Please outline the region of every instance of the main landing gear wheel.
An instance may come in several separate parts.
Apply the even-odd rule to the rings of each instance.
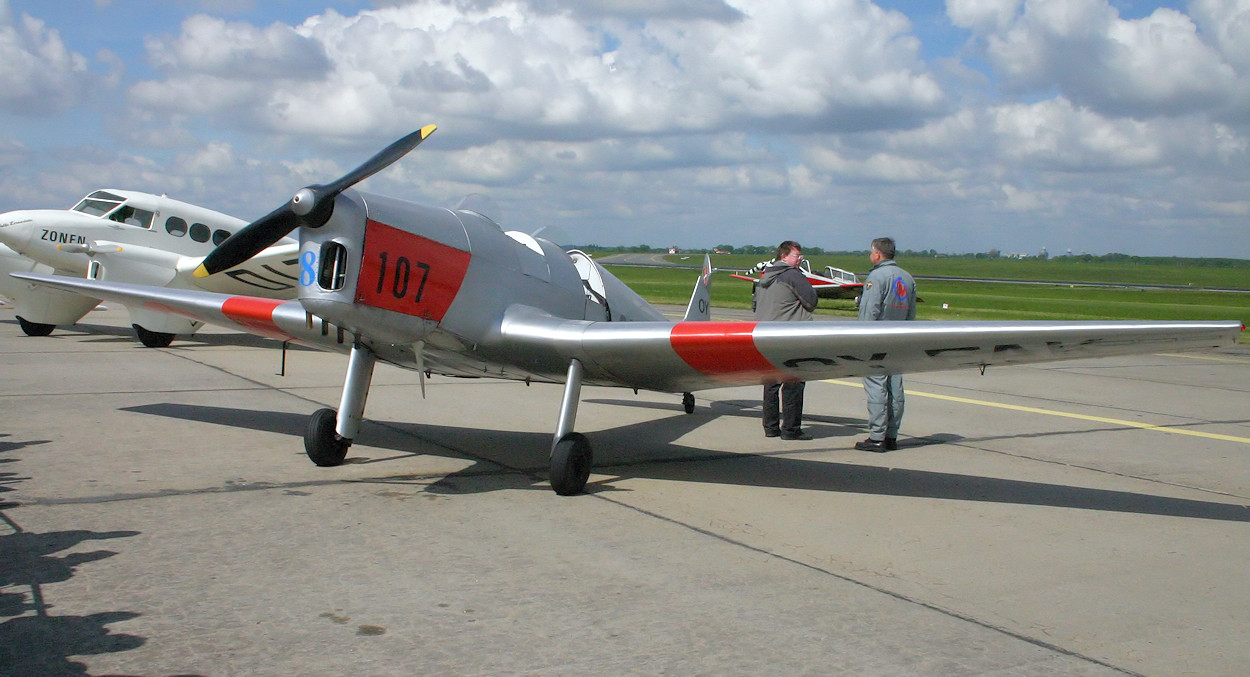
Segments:
[[[685,413],[690,414],[694,413],[695,407],[695,399],[692,393],[686,392],[683,396],[682,402]]]
[[[34,337],[39,336],[49,336],[55,328],[56,325],[31,322],[19,316],[17,316],[22,331],[28,336]]]
[[[317,411],[310,417],[305,434],[305,448],[307,456],[318,466],[326,467],[342,465],[352,441],[341,437],[336,433],[337,415],[334,409],[324,408]]]
[[[139,340],[145,347],[154,348],[161,348],[168,347],[175,338],[175,334],[147,330],[139,325],[133,324],[132,326]]]
[[[564,496],[574,495],[582,492],[588,480],[593,462],[591,447],[588,439],[582,434],[574,432],[565,435],[555,446],[552,452],[550,462],[550,482],[553,490],[558,494]]]

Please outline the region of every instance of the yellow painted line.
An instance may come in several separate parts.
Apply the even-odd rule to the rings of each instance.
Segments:
[[[1103,423],[1154,431],[1212,439],[1250,444],[1250,438],[1219,434],[1111,418],[1102,417],[987,401],[917,391],[906,389],[906,396],[917,396],[989,407]],[[847,381],[830,379],[822,382],[862,388],[862,383],[855,383]]]
[[[1171,357],[1195,359],[1221,362],[1245,364],[1250,364],[1250,360],[1233,358],[1217,357],[1205,355],[1187,354],[1159,354],[1160,356]]]

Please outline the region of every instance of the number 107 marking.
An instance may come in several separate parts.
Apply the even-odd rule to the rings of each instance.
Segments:
[[[393,297],[400,300],[407,297],[411,279],[412,270],[412,264],[407,257],[400,256],[395,259],[390,291]],[[431,271],[429,264],[418,261],[414,265],[421,270],[419,281],[413,302],[420,303]],[[382,294],[386,286],[385,282],[389,267],[389,252],[379,252],[380,270],[377,285],[376,294]]]

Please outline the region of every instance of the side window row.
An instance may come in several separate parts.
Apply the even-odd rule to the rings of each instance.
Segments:
[[[207,242],[211,238],[214,245],[219,245],[230,236],[230,232],[220,229],[213,231],[206,225],[199,223],[194,223],[189,226],[185,220],[176,216],[170,216],[166,222],[166,230],[169,234],[179,237],[186,236],[189,230],[191,239],[200,242]]]

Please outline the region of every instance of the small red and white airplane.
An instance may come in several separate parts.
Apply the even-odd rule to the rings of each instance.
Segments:
[[[863,284],[853,272],[827,265],[821,275],[812,272],[810,262],[805,259],[800,262],[799,269],[808,280],[819,298],[838,299],[852,299],[861,295]],[[731,277],[752,282],[757,286],[761,275],[766,268],[777,263],[774,261],[764,261],[741,274],[731,273]],[[759,287],[753,288],[753,293]]]
[[[193,272],[211,250],[248,224],[243,220],[170,198],[136,191],[108,189],[93,191],[69,210],[17,210],[0,215],[0,293],[14,300],[21,328],[29,336],[49,335],[57,325],[72,325],[98,304],[96,299],[11,279],[10,272],[50,273],[101,280],[287,299],[295,298],[299,273],[297,240],[284,237],[255,258],[223,275],[205,279],[194,277]],[[203,323],[139,307],[130,307],[132,324],[141,342],[150,347],[168,346],[176,334],[191,334]]]
[[[348,354],[348,368],[338,410],[322,409],[312,414],[304,437],[305,451],[318,466],[340,465],[358,432],[375,364],[380,361],[420,373],[561,383],[565,390],[556,420],[550,463],[550,486],[561,495],[582,493],[593,464],[590,441],[574,429],[582,384],[683,393],[688,412],[693,410],[691,391],[788,379],[807,380],[1017,364],[1111,355],[1213,348],[1234,344],[1243,328],[1239,321],[1167,322],[727,322],[710,320],[708,287],[712,269],[706,257],[683,321],[671,322],[583,252],[565,250],[546,240],[503,229],[472,209],[438,209],[357,191],[351,186],[397,161],[435,131],[433,124],[402,138],[336,182],[302,188],[289,202],[234,234],[204,259],[196,274],[209,277],[229,272],[299,228],[299,299],[290,301],[25,273],[16,276],[34,283]]]

